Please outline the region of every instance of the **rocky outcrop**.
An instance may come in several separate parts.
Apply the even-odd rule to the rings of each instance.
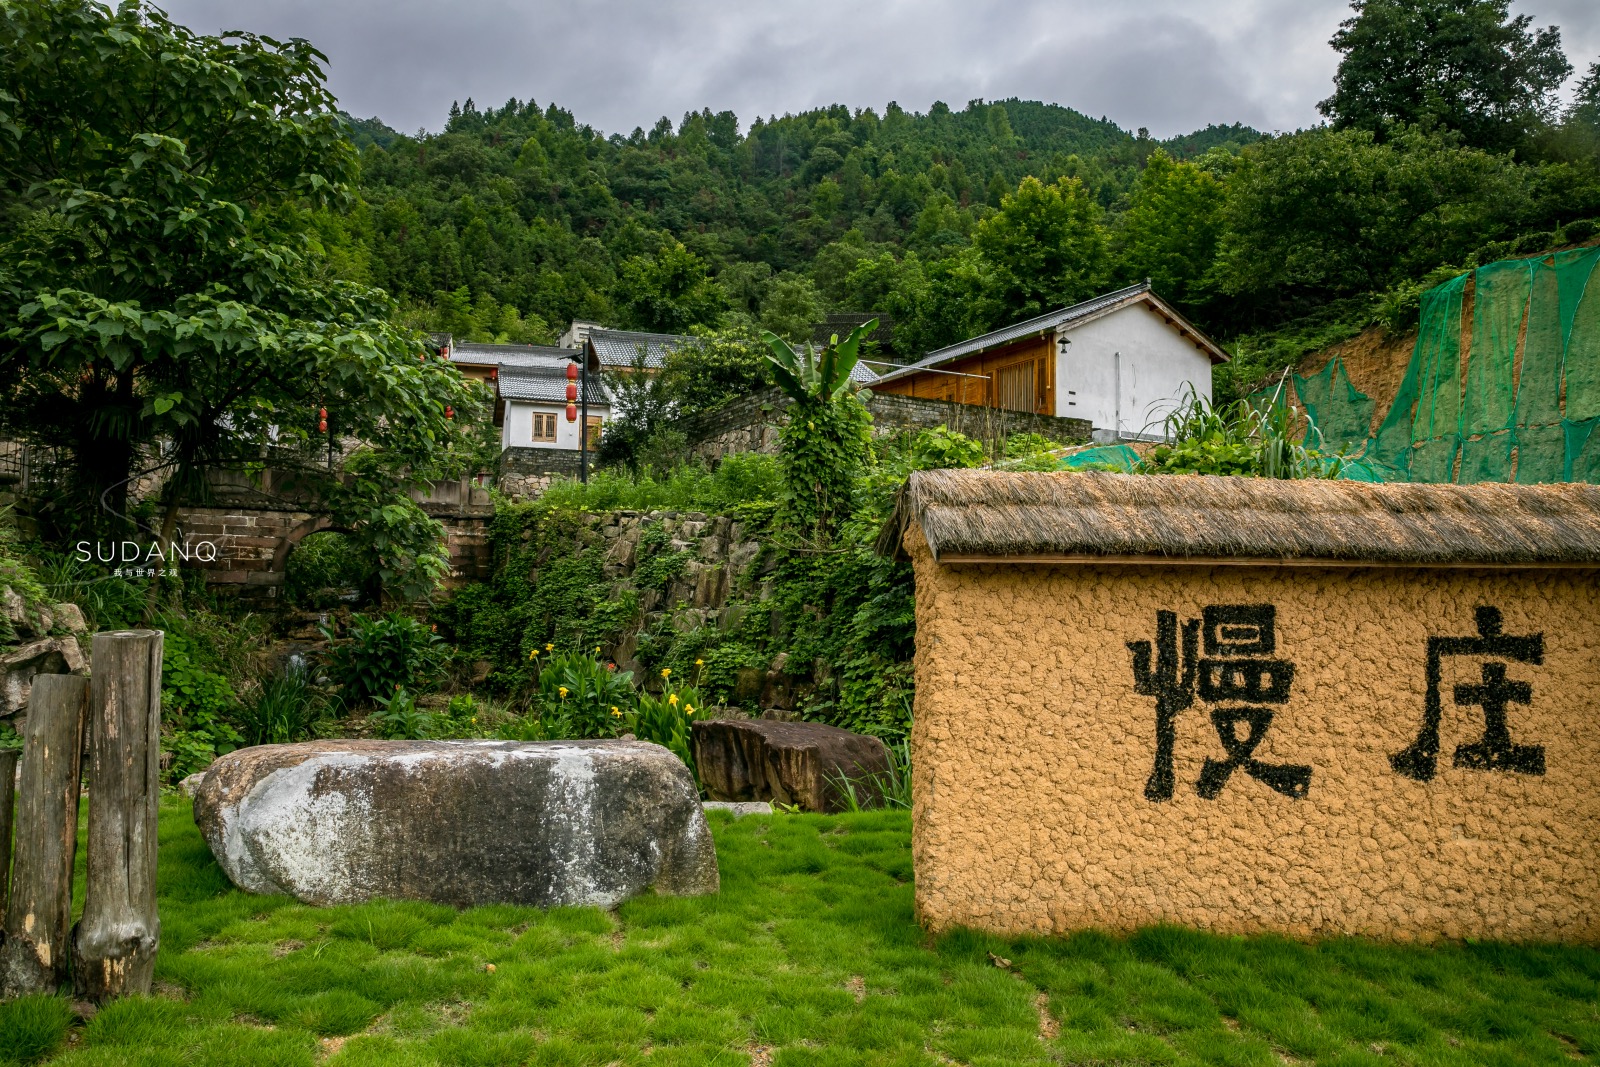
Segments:
[[[40,639],[0,654],[0,718],[16,716],[26,709],[35,676],[39,674],[82,674],[88,669],[85,659],[75,636],[67,635]]]
[[[692,741],[698,773],[711,799],[723,801],[770,801],[816,812],[836,812],[845,808],[842,780],[850,780],[863,803],[879,800],[879,784],[889,771],[887,751],[881,740],[819,723],[724,719],[696,721],[692,727]]]
[[[31,602],[10,585],[0,586],[0,631],[5,635],[0,642],[0,719],[11,719],[13,727],[21,731],[34,677],[39,674],[86,673],[87,663],[76,637],[88,629],[81,610],[72,603],[52,604],[36,600]],[[21,642],[13,647],[3,647],[13,642]]]
[[[542,906],[613,905],[653,887],[660,894],[687,895],[716,892],[719,882],[713,843],[688,768],[665,748],[643,742],[331,741],[241,749],[216,760],[195,795],[194,817],[223,870],[243,890],[287,894],[309,904],[334,904],[384,897],[420,899],[462,906],[501,902]]]

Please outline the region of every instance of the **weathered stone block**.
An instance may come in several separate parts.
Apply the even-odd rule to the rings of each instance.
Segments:
[[[194,816],[222,868],[237,885],[252,892],[287,893],[306,903],[331,904],[385,897],[421,899],[463,906],[499,902],[544,906],[616,904],[649,888],[675,896],[716,892],[719,882],[713,843],[690,774],[681,761],[660,746],[641,742],[331,741],[243,749],[216,760],[195,797]]]
[[[841,811],[845,805],[840,779],[856,781],[857,795],[877,796],[880,777],[888,773],[888,753],[881,740],[819,723],[724,720],[703,720],[692,723],[692,739],[697,769],[711,799],[726,801],[773,801],[817,812]]]

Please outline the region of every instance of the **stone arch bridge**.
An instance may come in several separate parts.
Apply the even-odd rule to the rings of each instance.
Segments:
[[[331,513],[317,501],[290,491],[274,492],[270,470],[255,482],[221,472],[213,480],[213,493],[207,505],[181,508],[178,518],[179,541],[189,550],[186,565],[200,570],[209,588],[259,600],[276,600],[284,582],[288,558],[296,546],[312,533],[336,529]],[[427,493],[416,495],[424,511],[444,525],[450,560],[449,584],[456,585],[490,577],[489,527],[495,511],[486,490],[469,480],[435,482]]]

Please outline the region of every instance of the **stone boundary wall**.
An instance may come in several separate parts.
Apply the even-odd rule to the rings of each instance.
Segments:
[[[1600,798],[1592,773],[1600,763],[1600,597],[1592,571],[1544,570],[1137,565],[939,564],[915,527],[905,540],[916,570],[916,701],[913,734],[915,896],[920,919],[935,931],[960,926],[1017,935],[1179,924],[1232,934],[1271,931],[1294,936],[1600,941]]]
[[[515,446],[502,450],[496,468],[496,487],[504,494],[516,499],[530,499],[538,497],[557,478],[578,478],[580,471],[580,452],[569,449],[553,449],[522,446]],[[597,456],[591,451],[588,455],[589,470],[594,470]]]
[[[1089,440],[1092,426],[1087,420],[1055,417],[928,399],[873,393],[865,403],[873,418],[873,436],[886,436],[901,432],[944,427],[991,444],[1018,433],[1035,433],[1058,441]],[[735,399],[678,425],[688,441],[689,456],[713,465],[732,453],[749,452],[778,452],[778,427],[786,421],[786,410],[793,402],[779,390],[773,389]]]

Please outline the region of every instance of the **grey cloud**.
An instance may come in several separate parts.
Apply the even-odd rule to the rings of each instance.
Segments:
[[[233,27],[309,39],[331,57],[330,85],[354,115],[377,115],[398,129],[439,128],[452,99],[497,106],[510,97],[558,103],[605,132],[623,132],[704,107],[734,110],[743,121],[833,103],[880,108],[890,99],[919,112],[939,98],[957,108],[974,98],[1043,98],[1165,137],[1215,122],[1245,122],[1265,129],[1290,129],[1314,123],[1338,59],[1326,42],[1350,8],[1337,0],[1145,0],[1137,5],[1109,5],[1100,0],[1009,0],[1005,3],[950,0],[768,0],[754,3],[723,0],[597,0],[587,3],[519,0],[168,0],[171,16],[205,33]],[[1526,0],[1515,7],[1561,26],[1569,54],[1580,71],[1600,53],[1600,7],[1591,0]]]

